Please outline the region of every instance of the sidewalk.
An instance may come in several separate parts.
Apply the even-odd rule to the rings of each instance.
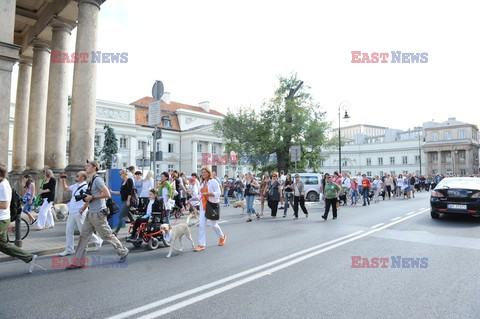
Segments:
[[[66,244],[65,230],[66,228],[66,220],[64,221],[57,221],[54,228],[40,231],[35,231],[35,225],[30,227],[30,231],[27,237],[22,242],[22,249],[33,254],[40,256],[53,254],[57,254],[65,250]],[[119,233],[118,238],[123,241],[126,239],[128,228],[130,224],[126,224],[126,227],[122,228]],[[0,262],[10,261],[16,259],[0,252]],[[79,240],[79,235],[75,235],[75,247]],[[90,242],[89,247],[93,247],[95,245]]]

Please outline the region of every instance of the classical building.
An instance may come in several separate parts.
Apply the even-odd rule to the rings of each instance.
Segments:
[[[424,128],[426,135],[424,149],[427,159],[427,170],[429,174],[434,174],[441,173],[447,175],[464,175],[478,174],[479,170],[479,145],[478,126],[458,121],[454,118],[450,118],[446,121],[441,123],[435,122],[428,122],[424,123]]]

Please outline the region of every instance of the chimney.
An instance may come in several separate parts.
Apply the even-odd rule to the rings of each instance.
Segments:
[[[201,108],[207,112],[209,112],[209,101],[202,101],[204,102],[200,102],[199,105]]]
[[[456,121],[456,117],[451,117],[447,119],[449,120],[447,121]]]
[[[162,100],[168,105],[170,104],[170,92],[164,92],[164,93],[161,99]]]

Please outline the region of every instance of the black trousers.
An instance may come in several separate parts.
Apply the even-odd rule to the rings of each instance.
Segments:
[[[149,218],[149,217],[146,218],[142,217],[140,218],[138,218],[135,220],[134,227],[133,227],[131,235],[134,236],[136,236],[136,233],[140,225],[144,222],[148,222]]]
[[[333,215],[334,218],[338,217],[337,216],[337,205],[336,207],[337,199],[335,198],[331,198],[333,199],[326,199],[325,202],[325,215],[324,213],[325,218],[328,218],[329,210],[330,212],[330,206],[332,207]]]
[[[297,217],[298,217],[298,213],[299,203],[300,205],[300,206],[305,215],[308,215],[308,212],[305,206],[305,197],[303,196],[294,196],[294,216]]]
[[[276,216],[278,208],[279,201],[277,200],[269,200],[268,203],[268,205],[271,209],[271,216]]]
[[[391,198],[391,191],[392,193],[391,185],[387,185],[386,188],[386,192],[388,193],[388,197]]]

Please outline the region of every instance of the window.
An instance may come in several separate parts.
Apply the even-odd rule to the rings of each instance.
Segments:
[[[217,154],[217,146],[216,145],[212,145],[212,154]]]
[[[463,175],[461,176],[466,175],[466,169],[460,169],[460,175]]]
[[[126,149],[127,147],[127,138],[120,138],[119,143],[120,148]]]
[[[379,175],[381,178],[384,174],[384,172],[383,171],[379,171]]]
[[[161,165],[160,163],[156,163],[156,174],[157,176],[161,174]]]
[[[122,168],[126,168],[127,167],[127,163],[125,162],[123,163],[122,164]]]
[[[316,176],[301,176],[301,180],[303,181],[305,185],[318,185],[318,177]]]
[[[466,152],[464,151],[459,151],[458,153],[459,161],[462,162],[466,162]]]
[[[174,169],[174,165],[170,164],[168,166],[168,172],[172,172]]]
[[[438,153],[432,153],[431,155],[431,159],[432,163],[438,163]]]
[[[197,152],[200,153],[202,152],[202,144],[197,144]]]
[[[200,177],[202,167],[200,166],[202,165],[197,165],[197,175],[198,173]]]
[[[173,143],[169,143],[168,146],[168,153],[173,153],[174,151],[174,145]]]
[[[380,157],[378,159],[378,165],[383,165],[383,159],[384,158]]]
[[[407,171],[403,171],[402,175],[403,174],[404,175],[408,175],[409,172]]]
[[[415,163],[420,163],[420,155],[415,155]]]
[[[172,128],[171,125],[171,121],[169,117],[167,116],[163,116],[162,118],[162,122],[163,128],[171,129]]]
[[[390,157],[390,165],[395,165],[395,157]]]
[[[367,171],[366,175],[369,177],[373,176],[371,175],[373,174],[369,171]]]
[[[406,156],[402,156],[402,164],[408,164],[408,157]]]
[[[438,141],[438,133],[437,132],[433,132],[432,135],[432,141]]]
[[[371,166],[371,158],[367,158],[366,160],[366,164],[367,166]]]
[[[465,137],[465,131],[463,130],[459,130],[458,133],[458,139],[464,139]]]
[[[344,167],[348,166],[347,163],[348,165],[348,161],[346,160],[342,160],[342,166],[346,166]]]
[[[445,131],[444,134],[444,139],[447,140],[451,140],[451,132],[449,131]]]
[[[138,141],[137,144],[138,144],[137,146],[137,150],[143,150],[144,148],[145,146],[146,148],[147,142],[145,141]]]

